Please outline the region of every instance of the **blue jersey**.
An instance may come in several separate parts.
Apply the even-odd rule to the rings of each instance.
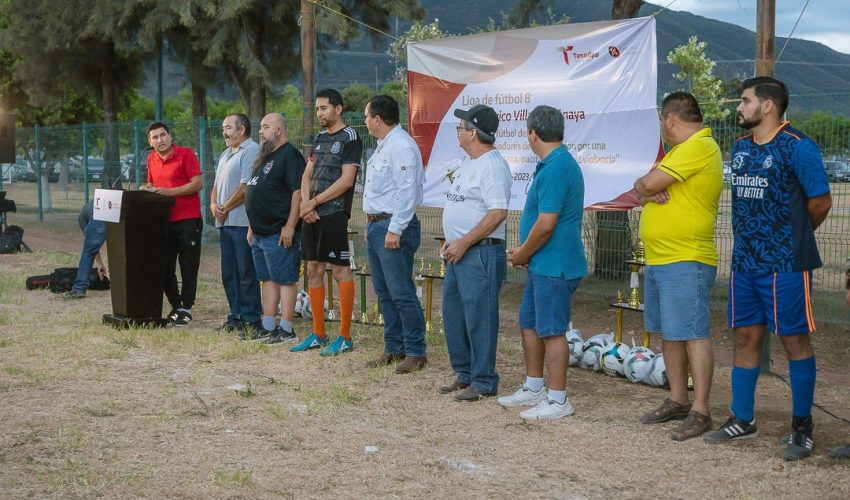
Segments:
[[[734,239],[732,270],[736,272],[754,273],[797,272],[822,267],[807,206],[809,199],[829,193],[829,183],[820,152],[815,143],[785,122],[770,142],[762,145],[756,144],[751,135],[740,138],[732,148],[732,216]]]

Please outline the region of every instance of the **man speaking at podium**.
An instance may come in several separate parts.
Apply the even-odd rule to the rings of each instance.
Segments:
[[[199,192],[202,186],[201,172],[198,159],[192,149],[174,145],[168,127],[162,122],[153,122],[147,128],[148,141],[155,154],[148,155],[147,162],[148,173],[146,190],[176,199],[170,210],[164,292],[172,308],[167,318],[174,326],[187,326],[192,320],[191,309],[195,300],[201,252],[201,240],[202,224]],[[179,259],[182,284],[182,292],[179,287],[176,275],[176,266]]]

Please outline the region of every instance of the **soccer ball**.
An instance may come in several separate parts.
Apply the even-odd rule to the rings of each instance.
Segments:
[[[642,346],[636,346],[631,349],[625,358],[623,366],[626,378],[633,383],[641,382],[646,374],[651,360],[656,356],[649,348]]]
[[[650,361],[648,369],[643,381],[649,385],[656,387],[666,387],[668,384],[665,362],[664,364],[663,354],[658,354]]]
[[[584,342],[589,343],[598,342],[606,345],[612,343],[614,339],[614,334],[611,330],[606,332],[601,332],[591,337]]]
[[[312,319],[312,308],[310,302],[309,297],[306,293],[303,299],[303,303],[301,313],[302,317],[308,319]]]
[[[613,376],[624,376],[624,360],[630,351],[626,344],[618,342],[608,345],[601,355],[600,363],[603,371],[606,375]]]
[[[297,317],[302,317],[303,313],[304,303],[309,300],[308,296],[306,292],[302,290],[297,292],[295,305],[294,312]]]
[[[584,343],[579,330],[575,329],[571,329],[566,332],[566,336],[568,344],[569,354],[569,365],[574,366],[578,365],[582,357]]]
[[[601,371],[601,355],[610,342],[607,335],[608,334],[598,334],[585,341],[583,345],[583,350],[582,357],[580,361],[580,365],[582,368],[594,371]]]

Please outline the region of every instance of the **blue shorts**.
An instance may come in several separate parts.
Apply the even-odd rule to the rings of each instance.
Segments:
[[[289,285],[298,283],[300,263],[300,234],[296,232],[291,246],[287,248],[279,243],[280,236],[277,234],[265,237],[254,236],[252,242],[252,253],[257,279],[261,281],[270,281],[279,285]]]
[[[730,328],[742,327],[760,324],[767,324],[768,329],[780,336],[788,336],[812,332],[816,330],[811,301],[811,288],[812,280],[810,271],[770,273],[746,273],[733,271],[729,277],[728,324]]]
[[[686,341],[710,338],[710,321],[709,296],[716,277],[716,267],[695,261],[687,261],[661,265],[649,265],[645,267],[644,294],[644,327],[649,332],[660,333],[664,341]]]
[[[519,325],[521,329],[528,329],[535,330],[540,338],[565,335],[570,321],[571,303],[572,298],[582,278],[569,279],[545,276],[528,271],[526,285],[519,312]]]

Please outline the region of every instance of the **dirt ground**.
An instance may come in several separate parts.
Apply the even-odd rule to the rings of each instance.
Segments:
[[[670,426],[643,426],[636,419],[665,396],[662,390],[577,369],[569,371],[568,391],[577,414],[558,421],[527,424],[492,400],[463,404],[436,393],[436,387],[453,379],[441,334],[428,335],[429,365],[423,372],[399,377],[389,368],[366,369],[365,362],[382,352],[381,330],[354,325],[355,351],[334,360],[319,357],[317,352],[291,353],[284,349],[242,344],[213,330],[225,319],[226,303],[219,281],[217,247],[205,246],[194,324],[184,329],[118,331],[101,324],[101,315],[110,311],[109,292],[91,292],[85,300],[67,301],[47,291],[25,292],[24,278],[65,265],[75,266],[82,237],[74,226],[28,223],[25,238],[35,251],[0,258],[0,497],[214,498],[343,497],[526,498],[850,498],[850,463],[827,458],[828,448],[850,442],[850,425],[816,408],[815,455],[802,463],[784,463],[778,440],[788,431],[791,393],[779,377],[763,376],[758,385],[757,414],[761,437],[747,442],[710,446],[698,439],[676,444],[667,437]],[[846,324],[822,324],[814,340],[820,370],[815,402],[839,416],[850,419],[850,333]],[[515,319],[521,286],[507,284],[502,293],[502,329],[498,358],[502,393],[509,393],[523,378],[523,358]],[[713,334],[718,358],[711,406],[716,426],[727,417],[731,348],[723,313],[715,312]],[[614,324],[604,302],[579,294],[573,306],[575,324],[588,336]],[[788,375],[784,357],[774,344],[775,372]],[[304,335],[310,325],[299,319],[295,330]],[[639,329],[637,318],[627,318],[627,329]]]

